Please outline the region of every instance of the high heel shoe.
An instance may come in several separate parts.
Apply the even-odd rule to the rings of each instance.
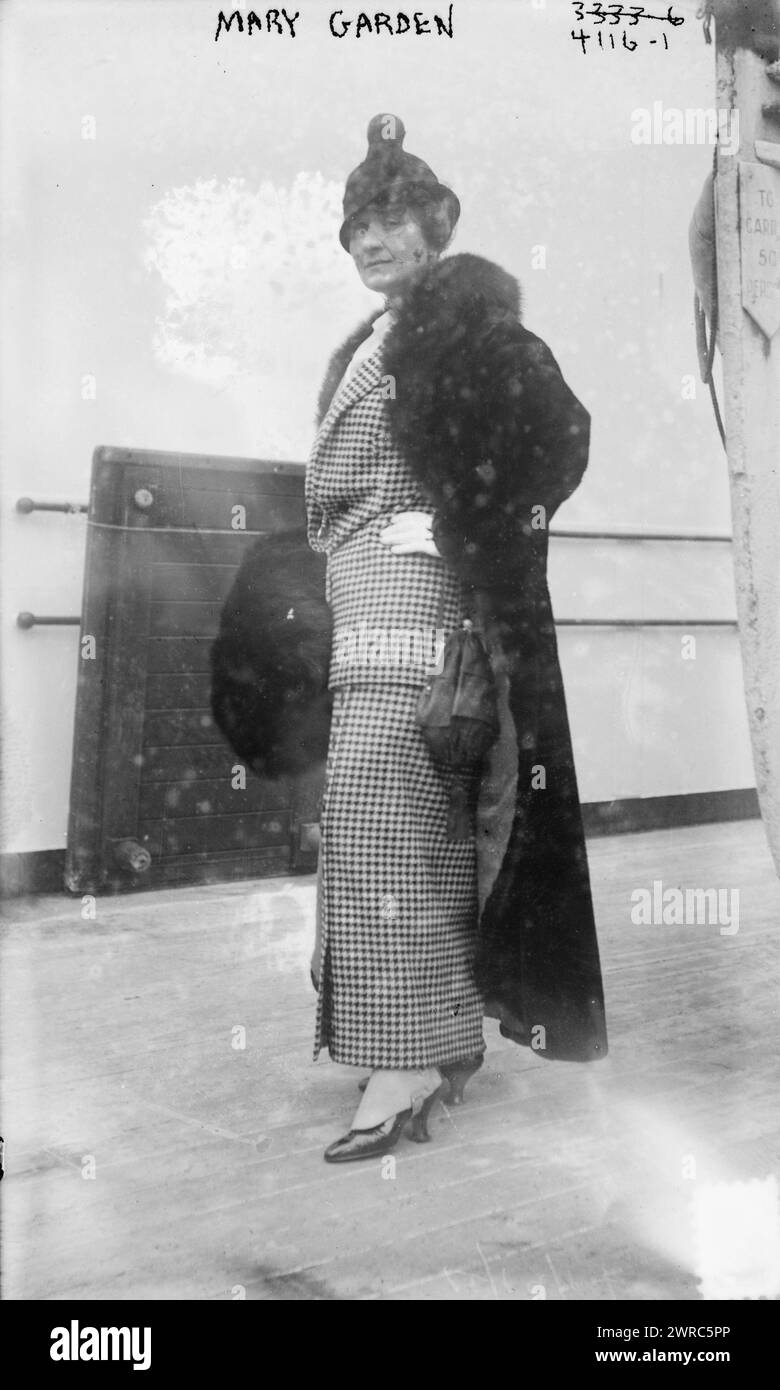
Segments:
[[[427,1122],[433,1107],[437,1099],[441,1099],[446,1088],[446,1083],[442,1082],[436,1090],[424,1099],[418,1110],[413,1110],[410,1127],[410,1137],[414,1142],[421,1143],[430,1142],[431,1137],[428,1131]]]
[[[324,1153],[325,1161],[331,1163],[349,1162],[382,1156],[395,1148],[406,1124],[410,1122],[410,1138],[418,1143],[429,1142],[431,1137],[427,1127],[427,1122],[434,1104],[444,1089],[443,1083],[420,1103],[416,1103],[392,1116],[373,1128],[363,1130],[353,1129],[329,1146]]]
[[[483,1065],[484,1056],[480,1053],[469,1058],[450,1063],[439,1064],[439,1070],[450,1086],[450,1104],[457,1106],[462,1105],[464,1098],[464,1089],[467,1082]]]
[[[471,1058],[463,1059],[450,1063],[444,1063],[438,1064],[438,1069],[449,1085],[450,1091],[449,1100],[454,1107],[463,1104],[465,1086],[469,1080],[483,1065],[484,1054],[477,1054]],[[363,1093],[368,1083],[368,1077],[358,1082],[358,1089]]]

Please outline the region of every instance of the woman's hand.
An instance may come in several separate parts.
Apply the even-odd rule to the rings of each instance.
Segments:
[[[390,523],[380,534],[380,541],[391,548],[391,553],[399,555],[425,554],[441,559],[440,553],[435,544],[432,533],[432,515],[419,511],[409,511],[397,514]]]

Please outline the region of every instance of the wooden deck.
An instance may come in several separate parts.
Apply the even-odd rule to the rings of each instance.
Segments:
[[[589,847],[605,975],[611,1055],[596,1065],[549,1063],[504,1040],[489,1022],[487,1065],[470,1085],[462,1111],[436,1110],[428,1147],[401,1141],[394,1158],[340,1168],[324,1165],[321,1150],[347,1126],[356,1096],[354,1070],[310,1060],[315,1000],[307,977],[314,904],[312,879],[277,879],[98,899],[96,921],[81,920],[81,902],[60,895],[6,904],[3,983],[3,1296],[7,1299],[254,1299],[279,1300],[670,1299],[709,1296],[700,1281],[719,1185],[757,1180],[769,1191],[780,1153],[778,985],[780,974],[780,893],[760,823],[752,821],[595,839]],[[658,880],[665,886],[739,889],[739,930],[729,935],[713,924],[637,926],[631,922],[631,893]],[[735,1296],[750,1294],[743,1258]]]

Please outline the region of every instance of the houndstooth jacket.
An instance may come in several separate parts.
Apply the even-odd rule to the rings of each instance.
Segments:
[[[432,509],[426,493],[410,472],[404,456],[390,434],[386,404],[392,386],[383,371],[381,342],[347,380],[342,380],[320,422],[306,474],[308,536],[311,547],[327,555],[326,597],[332,613],[334,626],[329,687],[382,683],[422,685],[428,668],[435,663],[447,634],[458,624],[464,611],[462,586],[454,572],[438,558],[423,554],[398,556],[379,540],[381,531],[399,511]],[[364,325],[363,341],[371,329],[371,321]]]

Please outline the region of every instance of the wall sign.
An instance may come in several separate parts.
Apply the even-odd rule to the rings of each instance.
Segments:
[[[743,307],[766,336],[770,339],[780,327],[780,170],[764,163],[740,162],[739,169],[741,267],[741,290]]]

